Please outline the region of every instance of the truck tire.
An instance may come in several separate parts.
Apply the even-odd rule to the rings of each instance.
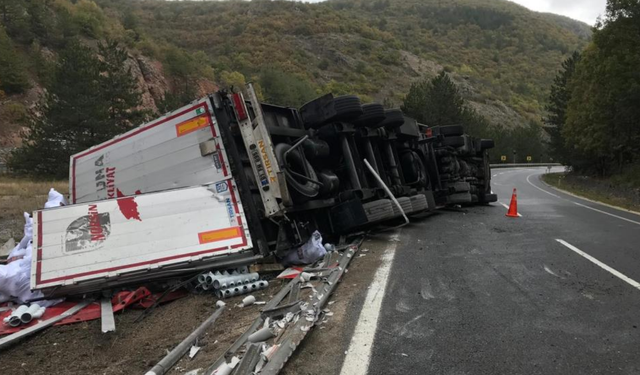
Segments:
[[[281,143],[275,146],[275,152],[278,163],[282,166],[286,166],[290,162],[299,170],[298,173],[302,174],[306,167],[306,177],[317,182],[317,176],[315,171],[307,159],[303,157],[298,150],[294,150],[288,154],[288,160],[284,160],[286,152],[291,149],[291,145],[285,143]],[[306,197],[311,198],[315,197],[319,194],[320,186],[309,181],[301,182],[294,176],[288,168],[285,168],[284,171],[288,185],[297,192]]]
[[[349,121],[355,119],[363,114],[362,105],[360,100],[357,96],[347,95],[334,98],[330,93],[319,98],[313,100],[305,104],[300,108],[299,112],[303,120],[305,129],[317,129],[332,121]]]
[[[334,98],[334,107],[337,114],[330,120],[335,120],[337,121],[342,120],[347,121],[352,120],[359,117],[363,115],[363,110],[360,98],[356,96],[352,95],[347,95]]]
[[[491,149],[495,147],[495,144],[493,139],[481,139],[480,143],[480,147],[482,151],[489,149]]]
[[[443,146],[447,146],[457,148],[465,145],[465,141],[463,137],[459,136],[451,136],[447,137],[444,137],[441,143]]]
[[[458,193],[450,195],[447,198],[448,203],[451,204],[459,204],[470,203],[472,202],[472,198],[471,193],[467,192],[465,193]]]
[[[379,127],[383,127],[382,126],[390,128],[396,128],[401,126],[405,123],[403,112],[399,109],[390,109],[385,111],[385,118],[379,125]]]
[[[412,206],[412,213],[416,213],[428,210],[428,202],[426,196],[423,194],[418,194],[410,197]]]
[[[497,194],[493,193],[488,194],[480,195],[481,199],[480,200],[481,203],[486,204],[490,203],[497,202],[498,198],[497,199]]]
[[[380,123],[385,119],[385,112],[384,108],[381,104],[375,103],[362,105],[363,114],[354,121],[354,125],[359,126],[363,126],[374,129],[380,127]]]
[[[411,203],[411,199],[408,197],[399,197],[395,200],[397,200],[405,215],[413,211]],[[392,203],[393,217],[397,217],[402,215],[402,213],[398,207],[395,203]]]
[[[459,125],[449,125],[447,126],[439,126],[439,134],[440,134],[446,137],[447,136],[460,136],[464,134],[464,131],[463,126]]]
[[[363,204],[364,209],[367,217],[367,221],[371,223],[384,220],[393,217],[393,204],[391,200],[387,199],[382,199]]]

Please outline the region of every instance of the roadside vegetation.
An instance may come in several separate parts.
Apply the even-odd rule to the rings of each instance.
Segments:
[[[404,113],[414,118],[421,123],[432,126],[463,124],[465,128],[466,133],[475,137],[493,139],[496,145],[490,152],[495,159],[501,155],[509,155],[510,161],[513,150],[517,150],[522,160],[525,155],[534,155],[537,161],[547,161],[546,152],[544,145],[543,131],[536,123],[532,122],[523,127],[505,128],[493,124],[471,107],[447,73],[443,71],[437,76],[431,79],[425,79],[412,84],[408,93],[404,100],[401,108]]]
[[[576,174],[583,174],[627,183],[640,188],[640,106],[640,78],[638,71],[640,60],[640,3],[636,1],[608,0],[605,17],[598,21],[594,30],[592,42],[581,52],[576,52],[565,61],[551,88],[546,124],[550,139],[550,154],[556,160],[571,167]]]
[[[585,46],[592,32],[586,25],[560,16],[535,13],[510,2],[487,0],[457,0],[445,3],[435,0],[339,0],[312,4],[286,1],[217,1],[195,2],[107,0],[0,0],[0,119],[0,149],[23,144],[11,165],[15,171],[64,177],[63,167],[52,164],[78,149],[107,138],[141,122],[133,113],[141,107],[124,76],[137,58],[159,66],[159,73],[151,72],[157,88],[142,93],[155,99],[142,103],[146,115],[154,116],[172,110],[217,87],[238,87],[251,80],[263,101],[296,107],[323,93],[359,95],[365,102],[376,101],[398,107],[415,81],[428,81],[444,70],[454,82],[465,102],[489,123],[499,148],[504,143],[505,151],[495,149],[494,157],[517,149],[520,158],[531,154],[537,162],[544,154],[525,150],[526,142],[516,142],[509,135],[513,129],[538,135],[545,101],[554,68],[572,52]],[[118,115],[105,110],[107,94],[106,83],[111,77],[127,98],[117,97]],[[45,164],[37,160],[36,145],[43,145],[46,138],[51,142],[40,154],[56,157]],[[87,104],[75,107],[77,118],[61,115],[70,102],[80,103]],[[124,63],[105,59],[106,53],[130,58]],[[142,67],[135,81],[146,80]],[[90,117],[98,119],[93,125],[82,125]]]
[[[637,181],[637,175],[632,176],[626,175],[620,175],[610,178],[602,178],[571,173],[551,173],[542,176],[543,181],[555,187],[586,198],[630,210],[640,212],[640,190],[636,187],[640,181]]]
[[[608,0],[605,17],[597,22],[592,41],[582,52],[576,52],[563,62],[551,88],[545,128],[549,136],[549,155],[557,161],[571,167],[571,173],[545,175],[543,180],[554,186],[588,198],[640,212],[640,106],[640,78],[638,71],[640,60],[640,3],[636,1]]]
[[[0,246],[10,238],[18,240],[22,239],[24,223],[22,212],[26,212],[30,213],[37,209],[42,209],[47,199],[49,190],[53,188],[60,192],[64,193],[68,191],[68,182],[63,180],[53,180],[49,179],[41,180],[37,180],[11,177],[4,175],[0,175]]]

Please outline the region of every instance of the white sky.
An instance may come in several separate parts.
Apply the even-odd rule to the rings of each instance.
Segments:
[[[540,12],[546,12],[558,14],[582,21],[591,25],[595,23],[597,17],[605,13],[606,0],[509,0],[526,7],[532,10]]]

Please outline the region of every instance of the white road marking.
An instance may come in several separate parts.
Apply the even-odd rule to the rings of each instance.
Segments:
[[[640,222],[639,222],[629,219],[613,214],[594,208],[586,205],[575,202],[572,202],[575,204],[582,207],[601,213],[607,215],[626,221],[640,226]]]
[[[609,272],[615,276],[626,282],[632,286],[640,290],[640,283],[637,282],[618,271],[607,265],[601,262],[595,258],[587,254],[576,247],[561,239],[556,239],[556,241],[573,251],[580,255],[589,260],[603,269]]]
[[[506,208],[508,211],[509,207],[509,206],[502,202],[497,202]],[[522,216],[519,212],[518,215],[519,217],[523,217]]]
[[[384,251],[382,258],[382,263],[376,272],[370,285],[351,340],[341,371],[341,375],[366,375],[368,370],[371,357],[371,353],[383,299],[388,281],[391,268],[395,255],[397,241],[389,241],[389,245]],[[393,237],[397,238],[397,234]]]
[[[640,212],[638,212],[621,207],[590,199],[570,192],[548,184],[542,181],[546,186],[550,188],[579,199],[585,201],[591,202],[599,205],[604,206],[620,211],[631,214],[638,215],[640,218]]]
[[[636,221],[617,215],[604,211],[595,208],[576,202],[572,201],[557,195],[547,191],[535,185],[528,179],[536,173],[529,175],[526,179],[529,184],[539,190],[545,193],[553,196],[560,199],[566,200],[574,204],[603,214],[623,220],[640,226],[640,222]],[[595,202],[593,203],[599,204],[599,202]],[[578,198],[581,199],[583,198]]]
[[[494,175],[491,176],[494,177],[498,176],[498,174],[494,174]]]
[[[530,185],[539,190],[547,194],[548,194],[557,198],[563,199],[563,198],[557,195],[547,191],[531,183],[530,178],[531,176],[536,175],[536,173],[530,174],[532,175],[527,176],[526,180]]]

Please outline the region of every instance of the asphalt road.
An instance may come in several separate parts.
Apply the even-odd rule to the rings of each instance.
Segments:
[[[494,169],[493,188],[502,203],[509,204],[512,188],[517,188],[520,218],[505,218],[506,208],[499,204],[439,212],[436,217],[404,227],[387,263],[389,274],[385,288],[373,285],[383,292],[379,312],[369,321],[377,322],[372,349],[360,353],[355,368],[353,357],[347,355],[342,370],[343,374],[367,373],[374,374],[640,374],[640,286],[640,253],[640,216],[573,197],[547,187],[538,178],[546,169]],[[349,350],[370,346],[364,334],[354,334]],[[371,302],[366,300],[362,309],[373,309]]]

